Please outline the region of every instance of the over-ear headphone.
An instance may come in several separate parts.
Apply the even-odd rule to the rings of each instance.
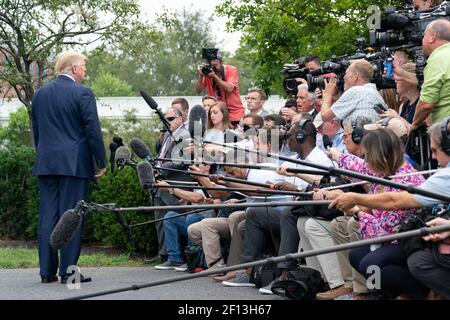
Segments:
[[[360,125],[360,121],[358,121],[358,117],[357,119],[352,119],[351,123],[352,129],[351,137],[353,142],[356,144],[360,144],[363,138],[364,134],[364,130],[362,126]]]
[[[304,130],[304,126],[305,126],[307,122],[311,122],[311,120],[307,119],[302,119],[299,124],[299,128],[297,132],[295,138],[296,136],[296,141],[299,143],[303,143],[305,140],[307,136],[307,135]]]
[[[386,128],[389,124],[390,120],[394,117],[387,117],[383,118],[380,122],[380,124],[382,128]]]
[[[450,133],[448,129],[448,126],[450,121],[450,117],[448,117],[442,121],[441,124],[441,132],[442,136],[441,143],[441,148],[445,154],[450,156]]]

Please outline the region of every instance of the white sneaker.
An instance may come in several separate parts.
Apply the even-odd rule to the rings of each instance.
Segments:
[[[223,281],[222,283],[224,286],[241,287],[254,287],[255,285],[254,283],[250,283],[250,274],[249,276],[245,270],[240,272],[234,277],[234,278],[227,281]]]
[[[185,263],[182,265],[174,268],[175,271],[180,272],[186,272],[188,268],[187,267],[187,263]]]

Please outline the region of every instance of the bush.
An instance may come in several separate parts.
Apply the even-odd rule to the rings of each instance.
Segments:
[[[0,236],[15,239],[25,240],[36,239],[37,231],[39,196],[36,177],[31,176],[31,172],[35,156],[34,150],[30,147],[17,145],[10,145],[0,149],[0,182],[0,192],[1,196],[0,201]]]
[[[33,148],[24,144],[21,140],[17,141],[16,137],[23,137],[29,134],[28,117],[21,109],[17,115],[12,115],[10,124],[0,130],[0,185],[0,237],[24,240],[35,240],[37,236],[39,197],[37,178],[31,175],[35,157],[35,152]],[[158,246],[154,225],[151,224],[133,229],[130,243],[115,218],[114,213],[102,212],[95,212],[88,215],[85,221],[83,241],[87,243],[98,243],[115,246],[126,249],[130,252],[135,251],[151,254],[155,254]],[[151,205],[149,195],[140,187],[136,173],[132,168],[128,167],[111,175],[109,166],[106,176],[90,183],[90,188],[88,201],[98,203],[115,203],[121,207],[130,207]],[[151,149],[157,137],[155,118],[146,121],[138,120],[130,113],[122,121],[101,119],[106,149],[112,136],[117,135],[123,137],[126,143],[133,137],[138,137],[145,141]],[[153,219],[153,213],[128,213],[124,215],[128,223],[148,221]]]

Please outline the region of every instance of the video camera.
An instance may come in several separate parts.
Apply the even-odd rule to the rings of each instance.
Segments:
[[[415,10],[413,6],[405,6],[403,11],[397,11],[395,7],[389,7],[385,9],[385,16],[381,18],[380,28],[369,31],[370,46],[375,47],[388,46],[401,46],[405,45],[412,46],[421,45],[424,32],[429,23],[437,19],[442,18],[450,19],[450,3],[445,1],[438,6],[432,8],[421,10]]]
[[[201,71],[204,76],[207,76],[209,73],[214,72],[214,67],[211,63],[211,60],[217,60],[221,58],[220,54],[219,49],[215,48],[202,48],[202,59],[206,60],[208,62],[201,65]]]
[[[292,64],[284,64],[281,72],[284,77],[283,85],[287,94],[290,95],[296,96],[298,83],[296,79],[297,78],[307,79],[307,75],[310,71],[305,66],[305,58],[300,58],[295,60]]]

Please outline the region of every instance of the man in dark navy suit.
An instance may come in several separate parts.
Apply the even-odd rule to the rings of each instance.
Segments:
[[[33,131],[36,149],[36,160],[32,174],[38,177],[40,194],[38,237],[41,282],[46,283],[57,281],[58,259],[58,252],[49,245],[50,236],[56,224],[65,211],[74,208],[78,200],[87,199],[89,180],[103,176],[106,171],[106,155],[98,117],[95,98],[92,90],[80,84],[85,76],[85,56],[72,50],[59,54],[54,71],[59,75],[56,79],[37,90],[32,101],[32,113]],[[61,283],[66,283],[70,274],[71,266],[76,266],[80,254],[81,246],[82,227],[80,227],[71,241],[60,250],[59,267],[59,274],[61,278]],[[90,282],[90,278],[81,276],[81,282]]]

